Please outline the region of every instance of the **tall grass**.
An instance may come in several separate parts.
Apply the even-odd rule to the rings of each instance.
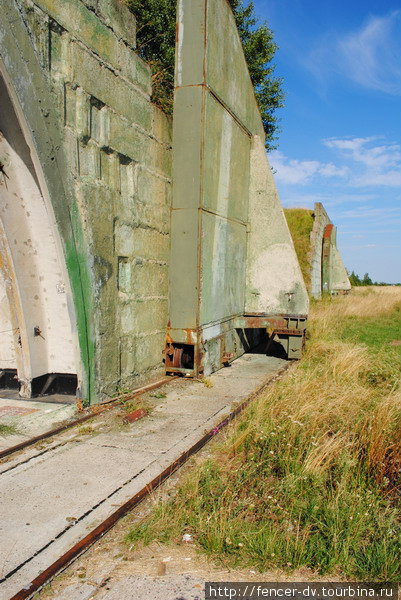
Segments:
[[[401,533],[399,499],[401,488],[401,364],[387,344],[379,351],[359,341],[358,337],[346,339],[347,319],[372,319],[380,327],[381,320],[390,316],[395,322],[394,336],[400,333],[401,313],[397,311],[401,298],[401,290],[371,290],[313,305],[311,320],[311,336],[304,358],[289,374],[260,396],[233,427],[225,440],[207,461],[200,463],[186,478],[173,499],[159,501],[151,517],[129,532],[128,541],[143,541],[177,539],[185,532],[192,533],[199,546],[209,554],[263,569],[278,567],[290,570],[306,566],[318,572],[375,580],[393,580],[401,577]]]

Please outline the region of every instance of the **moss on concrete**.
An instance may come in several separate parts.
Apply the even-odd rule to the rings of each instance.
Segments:
[[[313,211],[311,210],[300,208],[292,208],[290,209],[284,209],[284,211],[287,221],[293,240],[298,259],[305,283],[309,290],[311,278],[310,273],[310,235],[312,231],[314,219],[313,218]]]

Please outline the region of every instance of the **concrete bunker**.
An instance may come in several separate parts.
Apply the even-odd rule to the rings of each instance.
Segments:
[[[313,210],[295,208],[284,209],[294,239],[299,261],[302,267],[304,277],[308,290],[312,297],[320,299],[323,293],[336,294],[348,293],[351,288],[347,272],[337,245],[337,229],[331,221],[322,203],[315,203]]]
[[[325,226],[323,235],[322,246],[322,292],[326,292],[334,295],[343,293],[347,293],[352,288],[344,265],[340,254],[337,247],[337,228],[331,223]]]
[[[0,23],[1,107],[8,123],[1,122],[0,214],[2,230],[0,293],[1,330],[0,365],[5,383],[17,370],[23,396],[51,390],[54,375],[66,375],[87,403],[94,403],[124,389],[158,378],[166,371],[203,376],[226,365],[265,338],[277,343],[290,358],[300,357],[308,308],[307,294],[265,152],[263,126],[231,9],[225,0],[181,0],[178,5],[178,33],[174,122],[151,102],[151,70],[137,55],[135,18],[118,0],[10,0],[4,7]]]
[[[307,293],[265,152],[263,126],[231,7],[223,0],[179,0],[178,7],[175,91],[173,130],[173,195],[170,273],[170,316],[166,352],[166,371],[200,376],[208,374],[222,367],[259,343],[263,334],[268,332],[269,339],[278,341],[291,359],[300,357],[308,309]]]

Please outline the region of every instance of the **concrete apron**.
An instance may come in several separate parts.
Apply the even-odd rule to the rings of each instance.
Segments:
[[[0,393],[0,425],[8,425],[15,428],[15,433],[5,435],[0,432],[0,451],[11,447],[52,429],[61,423],[74,417],[76,412],[75,397],[72,396],[54,395],[44,397],[37,400],[28,400],[22,399],[18,396],[18,392],[9,390],[8,392],[2,390]]]
[[[234,362],[230,368],[223,369],[208,378],[214,387],[207,387],[199,381],[178,380],[161,389],[167,395],[150,414],[122,431],[111,431],[88,436],[76,431],[67,431],[46,445],[46,450],[33,448],[0,464],[0,502],[1,508],[0,537],[0,598],[5,600],[22,588],[79,540],[153,479],[227,415],[234,406],[260,387],[278,370],[288,363],[284,360],[255,354],[247,354]]]

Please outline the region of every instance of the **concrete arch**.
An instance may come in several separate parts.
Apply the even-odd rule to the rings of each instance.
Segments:
[[[14,339],[15,356],[9,357],[16,362],[24,396],[30,394],[30,380],[47,373],[77,373],[81,393],[89,399],[91,395],[92,351],[89,330],[88,307],[90,287],[79,224],[75,217],[74,204],[58,127],[50,85],[40,66],[19,10],[12,0],[3,9],[0,25],[0,100],[3,120],[0,124],[0,158],[5,166],[0,187],[2,232],[0,230],[2,263],[0,283],[0,302],[8,315],[2,324],[7,327],[7,319]],[[40,281],[44,275],[46,287]],[[20,248],[25,242],[24,252]],[[15,203],[10,209],[14,197]]]

